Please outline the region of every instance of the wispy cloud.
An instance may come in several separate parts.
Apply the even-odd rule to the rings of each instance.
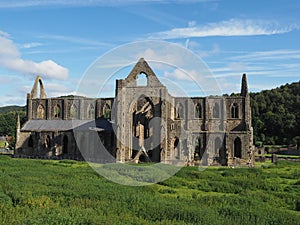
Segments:
[[[47,96],[52,97],[56,97],[68,95],[79,95],[75,90],[69,87],[70,86],[69,82],[63,82],[59,84],[55,83],[47,83],[46,82],[45,87],[47,94]]]
[[[101,42],[93,40],[76,37],[60,35],[40,35],[39,38],[45,39],[49,39],[59,41],[61,41],[75,43],[86,45],[101,46],[107,46],[111,45],[105,42]]]
[[[10,35],[6,32],[0,30],[0,36],[8,38]]]
[[[282,78],[287,77],[291,78],[294,77],[298,77],[300,76],[299,72],[300,68],[300,65],[292,63],[280,63],[282,64],[265,63],[264,65],[258,66],[252,66],[256,64],[252,62],[248,62],[248,64],[241,62],[237,63],[228,63],[227,66],[223,67],[215,67],[210,70],[213,72],[215,78],[230,78],[228,79],[239,77],[242,75],[240,74],[246,73],[250,76],[254,76],[274,78]]]
[[[21,46],[21,48],[23,48],[28,49],[37,47],[42,46],[43,46],[43,44],[38,42],[32,42],[30,43],[26,43]]]
[[[164,74],[165,77],[171,79],[175,79],[181,81],[193,81],[198,79],[197,76],[198,76],[196,71],[185,71],[177,68],[172,71],[165,71]]]
[[[275,60],[286,59],[300,59],[300,50],[298,49],[283,49],[279,50],[265,51],[253,52],[238,56],[231,57],[232,60],[248,60],[255,61],[268,60],[272,60],[277,59]]]
[[[299,62],[300,56],[300,49],[275,49],[277,50],[261,51],[223,51],[220,53],[224,56],[222,61],[207,61],[207,63],[213,73],[215,78],[220,79],[222,78],[227,79],[236,79],[241,76],[241,74],[245,73],[252,77],[253,77],[254,84],[258,79],[260,83],[262,79],[270,79],[272,83],[273,87],[275,87],[275,80],[278,81],[276,84],[284,80],[289,81],[293,81],[300,77],[300,66]]]
[[[22,73],[22,74],[37,75],[37,74],[42,75],[47,78],[64,79],[68,78],[68,69],[61,66],[51,60],[47,60],[39,62],[35,62],[30,60],[23,59],[19,50],[16,44],[12,40],[8,38],[8,35],[0,35],[0,66],[1,66],[9,70],[16,71]]]
[[[149,39],[174,39],[185,38],[198,37],[221,36],[245,36],[266,35],[270,35],[286,33],[296,29],[300,29],[300,26],[295,24],[286,26],[284,26],[272,21],[255,20],[247,19],[249,20],[233,19],[228,20],[215,23],[210,23],[202,26],[198,26],[179,28],[174,28],[170,30],[154,33],[149,35]]]
[[[94,6],[120,6],[138,4],[150,4],[148,3],[156,4],[161,3],[168,4],[172,3],[183,4],[199,2],[210,2],[213,0],[126,0],[122,1],[118,0],[113,0],[109,1],[105,0],[88,0],[90,1],[82,0],[34,0],[36,1],[28,0],[22,0],[24,1],[16,0],[2,0],[0,3],[0,8],[15,8],[28,7],[49,6],[78,7],[87,6],[85,7]]]

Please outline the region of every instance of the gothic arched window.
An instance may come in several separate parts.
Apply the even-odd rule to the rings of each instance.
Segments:
[[[110,106],[106,103],[103,108],[103,117],[106,119],[110,119],[111,117],[111,110]]]
[[[137,80],[137,86],[147,86],[148,84],[148,78],[146,74],[142,72],[142,73],[139,74]]]
[[[231,118],[239,118],[239,111],[237,103],[233,103],[233,105],[231,107]]]
[[[37,109],[37,118],[40,119],[45,119],[45,109],[43,105],[41,104],[40,104]]]
[[[234,141],[234,157],[239,158],[243,157],[242,156],[242,147],[241,140],[238,136]]]
[[[184,111],[183,107],[181,103],[178,103],[176,109],[176,119],[183,119],[184,115]]]
[[[195,140],[195,144],[194,148],[195,146],[194,153],[194,158],[196,159],[200,159],[201,157],[201,138],[198,136]]]
[[[31,134],[28,141],[28,147],[33,147],[33,139]]]
[[[47,148],[51,148],[51,139],[49,135],[47,135],[45,142],[45,147]]]
[[[70,115],[72,119],[77,119],[78,115],[78,113],[77,106],[74,104],[72,104],[70,108]]]
[[[173,145],[174,147],[174,155],[176,159],[180,159],[180,143],[178,137],[175,137]]]
[[[202,113],[201,106],[198,102],[195,107],[195,118],[202,118]]]
[[[95,109],[93,105],[91,103],[88,107],[87,116],[88,114],[88,119],[93,119],[95,115]]]
[[[213,109],[213,118],[220,118],[220,113],[219,104],[217,103],[215,103]]]
[[[61,116],[61,111],[60,104],[59,106],[58,104],[54,106],[54,118],[60,118]]]
[[[67,154],[68,152],[68,147],[69,149],[68,145],[68,141],[69,143],[67,135],[64,135],[63,140],[62,152],[63,154]]]

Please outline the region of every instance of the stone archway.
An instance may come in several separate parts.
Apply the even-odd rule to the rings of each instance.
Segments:
[[[133,105],[132,111],[132,133],[133,131],[132,138],[132,158],[136,160],[143,161],[152,161],[153,157],[152,158],[153,152],[153,142],[152,144],[153,127],[151,127],[150,121],[154,116],[154,107],[152,102],[149,97],[144,96],[140,96],[137,100]]]
[[[63,143],[62,152],[64,154],[68,154],[68,143],[69,145],[68,141],[69,143],[67,135],[64,135],[63,139]]]
[[[179,159],[181,158],[180,149],[180,142],[178,137],[175,137],[173,144],[174,148],[174,155],[175,159]]]
[[[217,160],[219,164],[223,165],[221,166],[226,166],[227,164],[227,157],[226,150],[224,146],[223,142],[220,137],[217,137],[215,140],[215,152],[217,156],[218,154],[218,160]]]
[[[236,137],[235,141],[234,139],[234,157],[237,158],[242,158],[242,148],[241,139],[239,137]]]
[[[40,89],[40,96],[39,98],[43,98],[42,99],[46,98],[46,94],[43,83],[42,78],[39,76],[37,76],[35,80],[34,86],[33,87],[31,91],[31,98],[34,99],[38,98],[38,91],[38,86]]]

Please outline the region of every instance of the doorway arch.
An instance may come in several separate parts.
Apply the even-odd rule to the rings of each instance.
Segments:
[[[62,152],[63,154],[67,154],[68,152],[68,139],[67,135],[64,135],[63,140],[63,145]]]
[[[242,149],[241,140],[238,136],[234,141],[234,157],[239,158],[243,157],[242,156]]]

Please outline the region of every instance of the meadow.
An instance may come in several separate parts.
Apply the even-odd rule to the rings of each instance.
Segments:
[[[238,168],[210,167],[201,172],[197,167],[185,167],[169,179],[152,185],[136,187],[117,184],[105,179],[93,170],[87,163],[68,160],[57,161],[29,159],[16,159],[5,156],[0,156],[0,224],[123,224],[224,224],[300,224],[300,164],[295,162],[280,161],[276,164],[259,164],[254,168]],[[120,173],[118,164],[110,166],[116,168],[115,172]]]

